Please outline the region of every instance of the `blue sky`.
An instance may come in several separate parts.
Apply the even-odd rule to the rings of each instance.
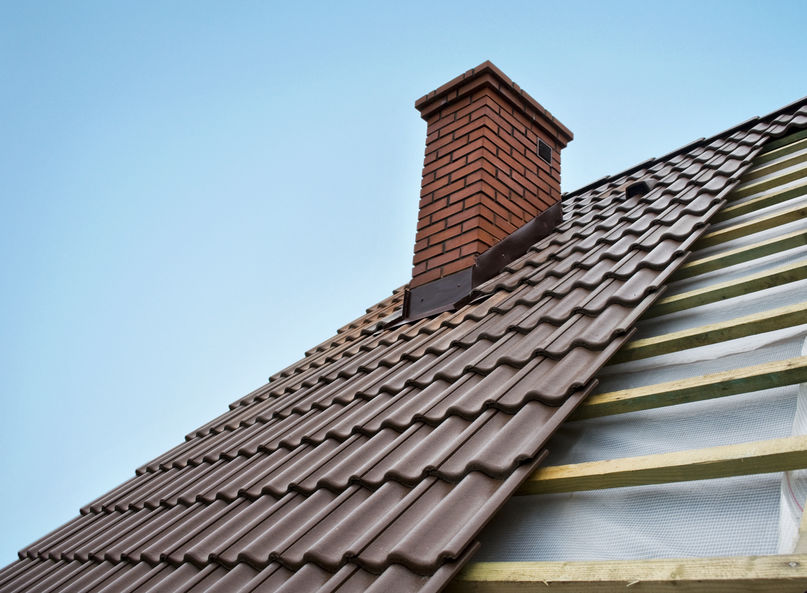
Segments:
[[[134,469],[181,441],[185,434],[202,424],[409,279],[425,133],[413,100],[488,58],[535,97],[577,136],[563,154],[563,187],[567,191],[806,96],[805,2],[700,2],[315,3],[263,2],[3,3],[0,8],[0,388],[4,424],[0,438],[0,566],[13,560],[17,550],[76,515],[78,508],[133,475]]]

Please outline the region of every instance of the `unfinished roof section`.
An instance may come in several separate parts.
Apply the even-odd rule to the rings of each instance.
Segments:
[[[186,437],[183,443],[137,470],[135,477],[83,508],[79,517],[21,551],[19,560],[0,573],[0,591],[146,592],[151,591],[216,592],[220,591],[423,592],[440,590],[473,553],[477,533],[542,460],[548,438],[594,386],[594,373],[626,342],[638,317],[647,309],[765,142],[807,124],[807,108],[800,103],[577,192],[563,202],[565,222],[506,270],[477,289],[472,302],[456,311],[389,329],[371,320],[318,348],[265,385],[232,404],[229,411]],[[648,193],[625,197],[625,185],[644,179],[653,185]]]

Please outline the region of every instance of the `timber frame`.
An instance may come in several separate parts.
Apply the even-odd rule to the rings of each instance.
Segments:
[[[807,514],[802,515],[796,552],[786,555],[576,562],[482,562],[469,564],[454,580],[448,591],[465,592],[590,591],[594,592],[629,591],[807,592]],[[694,249],[715,248],[726,242],[789,225],[774,237],[685,262],[672,280],[693,278],[807,245],[807,129],[766,145],[730,196],[728,202],[713,219],[713,228],[699,239]],[[807,468],[807,434],[790,437],[652,455],[538,468],[523,484],[516,495],[567,492],[709,479]],[[590,396],[570,418],[574,421],[754,392],[775,387],[807,383],[807,355],[712,374]],[[807,324],[807,300],[799,303],[697,327],[628,342],[610,361],[611,365]],[[648,319],[807,279],[807,261],[802,254],[797,261],[727,281],[712,281],[706,287],[661,298],[643,318]]]

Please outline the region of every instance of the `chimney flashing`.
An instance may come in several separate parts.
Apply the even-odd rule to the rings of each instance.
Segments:
[[[557,203],[478,256],[473,266],[405,291],[401,318],[395,322],[408,322],[438,314],[461,306],[469,300],[475,288],[499,274],[509,264],[526,253],[530,247],[550,234],[562,220],[562,204]]]

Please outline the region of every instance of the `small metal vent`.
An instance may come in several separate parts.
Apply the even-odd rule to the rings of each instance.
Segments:
[[[552,148],[548,144],[543,141],[539,139],[538,142],[538,156],[546,162],[551,164],[552,154]]]
[[[642,196],[650,192],[653,187],[652,183],[645,180],[641,180],[632,183],[628,185],[625,191],[626,197],[629,199],[635,196]]]

